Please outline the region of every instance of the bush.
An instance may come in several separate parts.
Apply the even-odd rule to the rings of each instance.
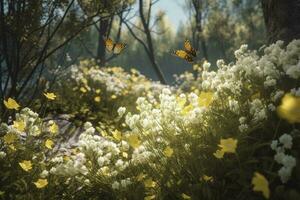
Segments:
[[[22,181],[28,190],[23,191],[23,195],[33,195],[42,198],[62,197],[76,199],[257,199],[287,199],[292,200],[300,198],[300,168],[298,164],[300,148],[300,133],[299,129],[300,97],[299,81],[300,75],[300,40],[295,40],[285,47],[281,41],[264,48],[262,52],[250,51],[245,44],[235,52],[236,62],[228,64],[221,60],[217,62],[217,71],[210,71],[210,63],[205,63],[194,79],[189,73],[182,77],[183,83],[176,88],[167,88],[151,82],[135,72],[129,75],[118,68],[99,69],[94,67],[87,68],[89,61],[81,63],[82,68],[72,70],[71,84],[57,86],[63,89],[55,106],[76,115],[83,115],[82,108],[89,110],[88,119],[93,123],[86,122],[77,142],[68,146],[56,146],[52,151],[41,145],[48,137],[57,144],[54,138],[47,135],[47,123],[39,123],[40,133],[36,135],[34,130],[25,119],[26,128],[14,137],[21,138],[15,141],[13,154],[11,144],[7,142],[14,125],[2,124],[1,153],[3,161],[1,175],[1,185],[2,196],[22,199],[17,194],[22,191],[12,186],[15,180]],[[48,185],[40,189],[33,188],[32,179],[44,178],[41,174],[46,169]],[[26,173],[17,163],[23,160],[28,160],[39,167]],[[96,121],[110,121],[114,118],[113,130],[107,131],[106,126],[97,126]],[[100,106],[94,100],[97,88],[101,90]],[[38,146],[31,151],[32,147],[20,149],[19,145],[24,146],[31,143]],[[36,164],[38,158],[43,158],[43,165]],[[132,81],[134,76],[140,81]],[[136,107],[131,103],[136,99]],[[140,94],[136,88],[142,88]],[[21,112],[30,112],[27,108]],[[110,98],[115,94],[118,98]],[[12,177],[7,180],[2,177]],[[26,137],[21,139],[23,133]],[[110,115],[112,109],[114,114]]]

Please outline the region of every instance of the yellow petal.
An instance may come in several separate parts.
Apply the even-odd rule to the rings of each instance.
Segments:
[[[114,138],[118,141],[120,141],[122,139],[122,135],[120,131],[116,130],[115,131],[114,130],[112,134]]]
[[[184,116],[189,114],[191,110],[192,111],[194,108],[195,107],[191,104],[187,106],[186,106],[181,110],[181,114]]]
[[[101,101],[101,97],[100,96],[96,96],[95,98],[94,96],[94,101],[98,103],[99,102]]]
[[[43,188],[48,185],[48,183],[47,179],[39,179],[35,182],[33,183],[37,186],[36,187],[40,189]]]
[[[54,93],[50,93],[46,92],[48,93],[44,93],[44,95],[47,99],[51,100],[55,100],[56,99],[56,95]]]
[[[16,134],[12,133],[13,132],[9,132],[3,136],[3,139],[6,144],[10,144],[14,143],[17,139],[17,138]]]
[[[221,139],[220,142],[219,147],[221,147],[222,151],[225,153],[235,153],[236,151],[238,141],[237,139],[229,138],[227,139]]]
[[[143,173],[141,173],[136,177],[137,179],[137,181],[141,181],[147,176]]]
[[[5,100],[3,101],[5,106],[6,106],[7,109],[13,109],[18,110],[20,106],[14,99],[10,98],[9,97],[7,101]]]
[[[190,200],[192,198],[190,196],[184,193],[181,194],[183,195],[181,195],[184,200]]]
[[[155,195],[152,195],[144,197],[144,200],[151,200],[155,199],[156,196]]]
[[[81,87],[80,90],[82,93],[86,93],[87,91],[87,89],[83,87]]]
[[[300,123],[300,97],[296,97],[289,93],[282,98],[281,105],[277,108],[277,112],[279,116],[280,117],[287,120],[290,123]]]
[[[137,135],[130,135],[128,138],[128,142],[131,147],[136,148],[140,146],[141,142],[138,137]]]
[[[269,199],[270,195],[270,192],[268,180],[261,174],[257,172],[255,172],[253,178],[252,178],[253,190],[254,191],[262,192],[264,197],[267,199]]]
[[[24,121],[14,121],[13,124],[13,128],[14,128],[21,132],[24,132],[26,125]]]
[[[30,160],[25,160],[21,162],[19,162],[20,167],[25,171],[27,172],[31,170],[32,168],[32,164]]]
[[[213,155],[217,158],[219,159],[223,158],[224,154],[225,153],[221,150],[217,150]]]
[[[163,154],[167,157],[171,157],[172,156],[174,151],[173,150],[171,147],[168,146],[164,149]]]
[[[213,181],[213,177],[211,176],[204,175],[202,176],[202,180],[203,180],[207,182],[212,182]]]
[[[202,108],[202,106],[206,107],[210,106],[213,101],[213,93],[211,92],[201,92],[198,98],[198,102],[199,106],[201,106]]]
[[[47,139],[45,142],[45,144],[46,148],[51,149],[53,148],[54,143],[51,139]]]
[[[53,123],[49,128],[49,132],[53,134],[54,134],[58,133],[59,129],[58,125],[54,122]]]
[[[144,183],[145,187],[148,188],[152,188],[156,186],[156,182],[153,181],[152,178],[149,178],[145,180]]]

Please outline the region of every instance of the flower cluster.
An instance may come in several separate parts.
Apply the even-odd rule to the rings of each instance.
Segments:
[[[285,183],[290,179],[292,172],[293,169],[296,165],[296,160],[293,156],[286,154],[286,151],[292,149],[293,143],[293,139],[291,135],[289,134],[284,134],[278,138],[280,139],[278,140],[273,140],[271,144],[271,146],[272,150],[276,151],[276,155],[274,157],[275,161],[279,164],[283,165],[278,172],[278,176],[279,175],[282,182]]]

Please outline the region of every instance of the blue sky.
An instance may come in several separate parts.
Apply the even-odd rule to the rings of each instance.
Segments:
[[[184,22],[187,20],[188,14],[183,12],[185,11],[184,10],[182,6],[184,4],[185,0],[159,0],[159,2],[154,5],[154,12],[158,12],[156,11],[161,10],[165,11],[168,18],[172,24],[173,25],[175,26],[175,29],[177,29],[180,22]]]
[[[187,20],[187,13],[184,13],[184,8],[181,6],[184,4],[184,0],[161,0],[155,5],[154,9],[156,10],[161,9],[159,10],[163,10],[167,13],[166,14],[173,25],[177,28],[180,23],[180,21],[183,22]]]

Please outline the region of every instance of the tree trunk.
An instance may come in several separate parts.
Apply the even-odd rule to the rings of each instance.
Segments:
[[[300,39],[300,0],[262,0],[262,5],[265,23],[266,23],[268,43],[272,43],[278,40],[282,40],[286,43],[288,43],[294,39]]]
[[[97,64],[98,62],[100,66],[105,66],[106,62],[106,53],[105,49],[106,49],[104,40],[107,35],[109,27],[109,20],[107,17],[106,19],[100,20],[99,23],[98,41],[97,58]]]

